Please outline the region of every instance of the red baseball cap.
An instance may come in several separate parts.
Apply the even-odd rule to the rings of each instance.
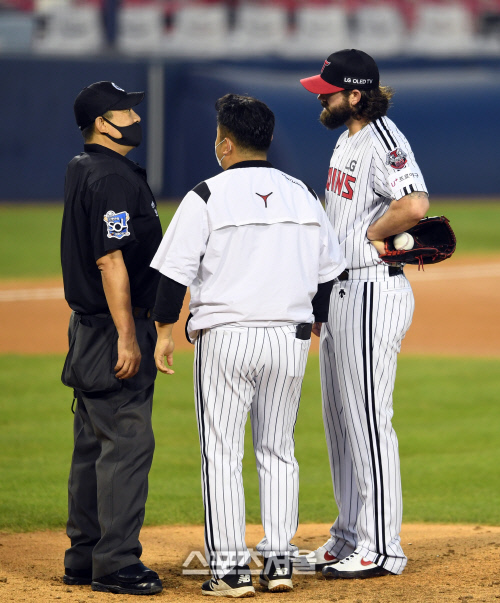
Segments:
[[[354,49],[345,49],[332,54],[325,60],[320,74],[300,80],[301,84],[309,91],[316,94],[330,94],[344,90],[354,89],[365,90],[379,88],[379,71],[374,59],[365,52]]]

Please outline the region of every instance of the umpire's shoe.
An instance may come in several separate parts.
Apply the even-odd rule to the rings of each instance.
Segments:
[[[261,573],[259,579],[260,584],[266,589],[271,592],[287,592],[293,590],[292,577],[292,563],[289,556],[277,556],[273,557],[265,558],[264,568]]]
[[[92,581],[92,568],[89,568],[77,570],[69,568],[65,568],[65,574],[63,577],[63,582],[67,585],[75,586],[76,585],[90,585]]]
[[[212,579],[204,582],[201,588],[203,595],[223,597],[242,598],[251,597],[255,597],[255,589],[252,584],[252,579],[249,567],[248,565],[235,567],[221,579]]]
[[[365,560],[359,551],[355,551],[344,559],[336,562],[332,565],[324,567],[322,571],[323,576],[328,579],[361,579],[385,576],[393,573],[382,567],[378,566],[373,562]]]
[[[107,592],[118,594],[141,595],[152,595],[162,591],[162,584],[157,573],[150,569],[140,562],[136,564],[128,566],[108,575],[96,579],[91,582],[92,591]]]

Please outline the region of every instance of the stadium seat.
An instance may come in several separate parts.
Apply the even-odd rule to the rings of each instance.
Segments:
[[[463,5],[457,4],[433,4],[426,3],[415,6],[415,19],[412,33],[409,39],[408,48],[409,52],[416,54],[425,55],[454,56],[471,54],[475,49],[474,28],[474,22],[471,12]]]
[[[0,53],[11,52],[27,52],[31,50],[35,23],[33,16],[29,14],[10,12],[0,14]]]
[[[33,10],[38,13],[48,11],[66,6],[70,6],[72,4],[72,0],[33,0]]]
[[[295,12],[296,24],[296,29],[288,38],[282,48],[282,55],[293,57],[316,58],[324,58],[329,53],[351,46],[350,36],[346,11],[340,6],[311,5],[300,8]]]
[[[55,6],[38,14],[43,26],[34,39],[34,50],[40,53],[61,54],[94,54],[102,51],[105,40],[100,8],[93,5],[79,5],[77,6]]]
[[[209,57],[215,57],[227,54],[228,13],[227,7],[221,4],[205,5],[197,5],[193,5],[179,8],[174,14],[172,31],[165,36],[163,48],[167,54],[186,56]]]
[[[478,13],[477,17],[478,23],[478,35],[477,39],[480,52],[487,55],[493,54],[495,57],[500,54],[500,0],[482,0],[478,7]]]
[[[369,5],[360,7],[356,12],[355,17],[355,34],[356,46],[377,57],[399,55],[402,49],[406,33],[406,28],[403,16],[399,9],[389,4],[382,4],[380,5]]]
[[[143,6],[135,5],[122,7],[119,12],[118,17],[118,25],[116,43],[117,49],[125,54],[152,54],[161,52],[165,29],[163,8],[157,4]]]
[[[259,56],[279,53],[286,42],[288,31],[288,12],[285,7],[278,5],[264,5],[242,4],[236,12],[236,20],[234,29],[230,36],[229,48],[232,55],[247,56]]]

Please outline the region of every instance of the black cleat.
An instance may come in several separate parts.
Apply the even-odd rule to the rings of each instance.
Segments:
[[[252,584],[252,578],[248,564],[243,566],[237,566],[233,569],[221,579],[212,579],[204,582],[201,588],[203,595],[223,597],[240,598],[255,597],[255,590]]]
[[[270,592],[287,592],[293,590],[292,575],[292,562],[289,556],[280,556],[278,557],[273,557],[265,558],[264,568],[261,573],[259,579],[260,584]]]
[[[77,570],[69,568],[65,568],[65,574],[63,577],[63,582],[67,585],[75,586],[76,585],[90,585],[92,581],[92,568]]]
[[[162,591],[162,584],[157,573],[145,566],[141,562],[133,565],[123,568],[115,572],[92,581],[92,591],[107,592],[118,594],[143,595],[152,595]]]

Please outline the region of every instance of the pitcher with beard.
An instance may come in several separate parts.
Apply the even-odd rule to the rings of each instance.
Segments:
[[[339,237],[348,266],[333,285],[328,322],[320,326],[320,351],[323,415],[338,516],[330,529],[330,538],[312,553],[297,558],[297,565],[322,571],[326,578],[364,578],[403,573],[407,560],[400,543],[402,504],[398,441],[391,422],[393,411],[392,397],[401,342],[411,323],[414,306],[413,293],[401,265],[387,265],[379,259],[385,237],[404,232],[425,216],[429,206],[426,186],[408,141],[392,121],[385,117],[394,91],[380,85],[378,68],[373,58],[360,50],[348,49],[331,54],[324,63],[320,74],[300,80],[305,89],[316,94],[323,108],[319,120],[329,130],[346,127],[336,143],[330,163],[326,186],[326,212]]]

